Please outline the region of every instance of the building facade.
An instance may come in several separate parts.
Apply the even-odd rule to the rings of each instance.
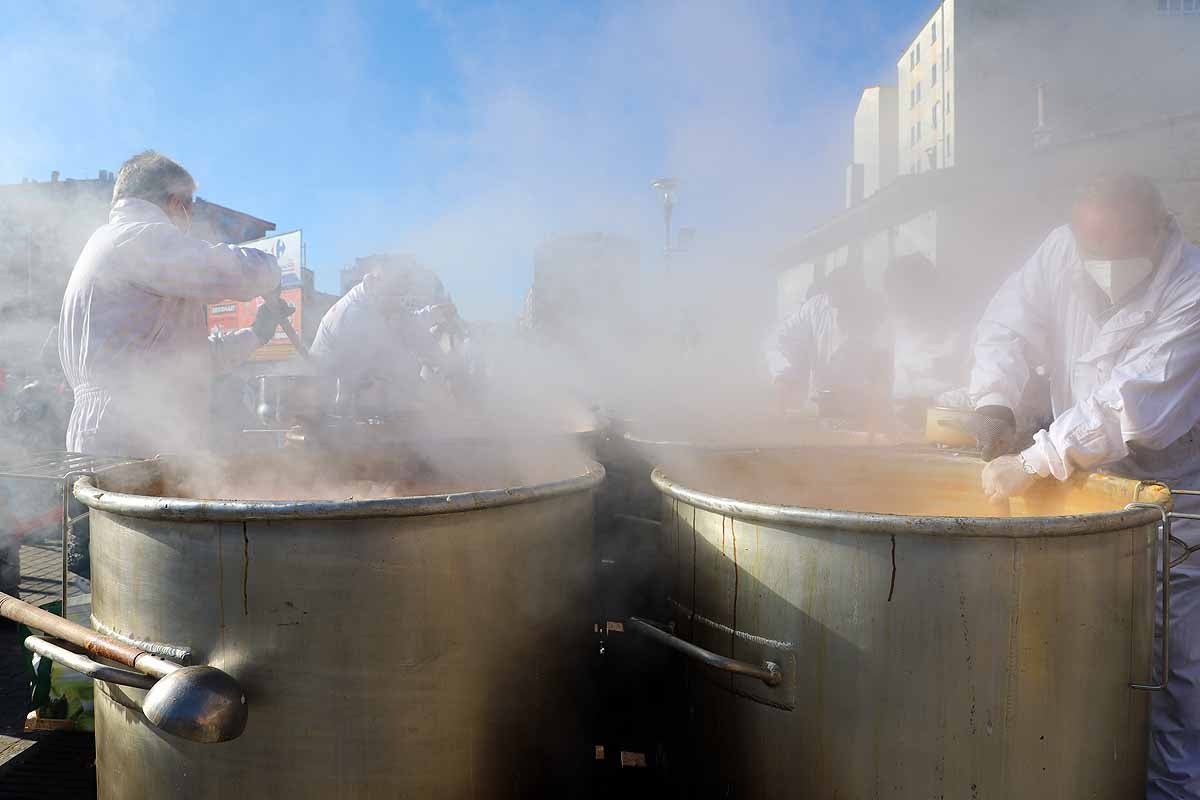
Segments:
[[[954,89],[957,76],[954,66],[956,32],[955,15],[958,0],[945,0],[933,13],[897,61],[897,77],[898,107],[896,137],[898,170],[900,174],[916,174],[926,170],[947,167],[954,165],[955,103]]]
[[[896,177],[898,152],[897,145],[897,130],[898,92],[895,86],[872,86],[864,89],[854,116],[853,127],[853,154],[851,170],[857,170],[861,177],[856,176],[860,190],[848,192],[847,208],[874,194]]]
[[[814,277],[845,267],[861,269],[869,283],[878,286],[886,266],[897,256],[919,252],[933,261],[941,274],[946,298],[956,312],[972,318],[1006,275],[1019,266],[1049,230],[1065,221],[1076,189],[1098,173],[1116,170],[1139,172],[1155,180],[1188,237],[1200,242],[1200,97],[1194,77],[1200,70],[1200,0],[946,0],[927,18],[897,60],[897,178],[868,194],[864,168],[862,200],[817,226],[778,255],[780,304],[793,305],[801,287]],[[855,160],[860,158],[856,113]]]

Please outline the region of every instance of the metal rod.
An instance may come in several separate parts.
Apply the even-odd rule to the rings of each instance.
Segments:
[[[48,639],[34,635],[25,638],[24,647],[32,652],[49,659],[88,677],[114,684],[147,690],[153,687],[157,679],[143,673],[124,670],[100,664],[84,655],[64,647],[61,641]]]
[[[138,648],[105,636],[4,593],[0,593],[0,616],[21,623],[82,648],[88,655],[116,662],[152,676],[160,678],[180,669],[180,665],[155,656]]]
[[[61,601],[60,611],[61,617],[65,620],[67,616],[69,585],[69,544],[70,534],[73,526],[68,511],[71,494],[72,475],[68,474],[61,483],[60,488],[61,495],[62,517],[60,530],[61,536]]]
[[[1127,508],[1157,509],[1161,513],[1162,541],[1160,549],[1162,597],[1161,618],[1162,634],[1160,652],[1161,673],[1159,683],[1130,683],[1131,688],[1148,691],[1161,691],[1166,688],[1169,678],[1169,674],[1170,584],[1170,543],[1172,539],[1170,519],[1172,515],[1161,505],[1146,503],[1131,503]]]
[[[679,638],[648,621],[637,617],[630,617],[625,621],[633,630],[646,636],[691,658],[728,673],[742,675],[760,680],[768,686],[777,686],[782,682],[783,676],[777,664],[766,660],[763,665],[759,666],[720,655]]]

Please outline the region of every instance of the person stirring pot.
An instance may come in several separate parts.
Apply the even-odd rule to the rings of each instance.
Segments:
[[[146,457],[165,452],[185,452],[207,446],[212,377],[237,365],[273,336],[281,313],[291,313],[274,301],[263,302],[251,327],[225,335],[208,335],[206,305],[226,299],[249,300],[257,296],[272,297],[281,280],[276,257],[254,249],[206,242],[189,235],[196,182],[181,165],[150,149],[127,160],[116,175],[109,221],[91,235],[71,273],[60,314],[59,358],[75,399],[65,440],[67,450],[101,455]]]
[[[1162,481],[1176,488],[1200,488],[1200,259],[1200,249],[1186,241],[1152,182],[1139,175],[1099,177],[1086,187],[1073,207],[1070,224],[1053,230],[1027,263],[1006,281],[990,303],[978,327],[969,393],[976,409],[993,419],[979,442],[990,459],[982,475],[983,491],[996,502],[1024,493],[1042,481],[1064,481],[1077,471],[1104,470],[1130,478]],[[1200,564],[1192,558],[1171,570],[1170,672],[1166,690],[1152,695],[1148,800],[1200,798],[1200,593]],[[1035,364],[1047,365],[1054,420],[1017,453],[1014,414]],[[1192,545],[1200,541],[1196,523],[1179,522],[1172,533]],[[1176,501],[1188,511],[1187,497]]]

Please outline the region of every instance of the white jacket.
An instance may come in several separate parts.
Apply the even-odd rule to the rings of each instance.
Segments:
[[[335,375],[355,388],[370,377],[385,381],[398,410],[440,397],[437,389],[422,378],[429,368],[450,369],[463,355],[443,353],[430,329],[442,318],[438,306],[450,303],[450,298],[441,283],[432,272],[422,269],[419,284],[404,292],[388,289],[375,275],[369,275],[334,304],[321,321],[310,351],[323,373]]]
[[[828,294],[820,293],[810,298],[796,311],[785,318],[768,344],[766,352],[769,372],[773,379],[789,377],[811,386],[814,393],[822,387],[821,383],[833,361],[834,354],[845,342],[847,337],[838,324],[838,314]]]
[[[978,329],[970,391],[974,406],[1001,405],[1016,410],[1033,364],[1048,365],[1054,420],[1049,429],[1038,432],[1024,456],[1044,476],[1066,479],[1075,469],[1090,470],[1102,467],[1130,477],[1162,480],[1193,489],[1200,469],[1200,253],[1173,227],[1162,261],[1142,289],[1115,309],[1083,269],[1071,230],[1066,225],[1052,232],[1026,264],[1006,281],[988,307]]]
[[[141,199],[122,199],[113,205],[108,223],[94,232],[76,262],[65,293],[60,319],[59,353],[66,378],[74,390],[75,402],[67,432],[66,449],[103,455],[151,456],[157,453],[194,449],[207,443],[211,382],[214,375],[243,361],[258,347],[258,340],[248,328],[222,337],[208,336],[206,304],[226,299],[247,300],[271,291],[279,284],[280,272],[275,257],[258,250],[205,242],[182,234],[159,207]]]

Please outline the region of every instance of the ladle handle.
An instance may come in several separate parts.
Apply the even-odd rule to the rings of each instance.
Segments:
[[[116,662],[155,677],[161,677],[177,669],[181,666],[156,656],[138,648],[103,635],[85,627],[31,605],[7,594],[0,592],[0,616],[23,624],[80,647],[90,656]]]
[[[729,673],[755,678],[770,686],[777,686],[783,681],[783,675],[778,665],[770,661],[765,661],[761,666],[723,656],[700,647],[676,636],[648,621],[637,617],[630,617],[625,621],[633,630],[704,664]]]
[[[286,309],[281,290],[277,290],[268,298],[263,300],[274,303],[279,321],[278,323],[297,352],[305,359],[310,358],[310,354],[291,321],[290,317],[285,313]]]

